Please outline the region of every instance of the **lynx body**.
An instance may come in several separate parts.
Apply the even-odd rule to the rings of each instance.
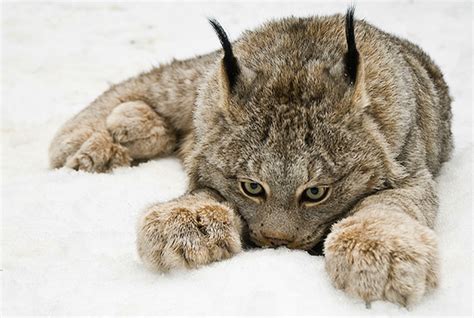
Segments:
[[[382,299],[409,306],[438,283],[437,246],[433,229],[437,212],[437,198],[434,178],[452,151],[450,96],[441,72],[429,57],[416,45],[386,33],[363,21],[353,21],[353,11],[346,15],[304,18],[288,18],[267,23],[255,30],[246,32],[231,45],[221,27],[211,20],[224,49],[185,61],[174,61],[112,87],[60,129],[50,146],[50,161],[53,168],[66,167],[93,172],[103,172],[138,161],[176,153],[182,159],[189,178],[189,191],[180,198],[150,206],[138,222],[137,245],[139,254],[145,263],[156,270],[165,271],[176,268],[192,268],[230,257],[247,246],[282,247],[310,250],[323,243],[327,271],[335,286],[367,302]]]

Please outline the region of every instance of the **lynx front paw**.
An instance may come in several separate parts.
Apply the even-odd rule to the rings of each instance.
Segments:
[[[437,250],[436,239],[433,231],[427,227],[420,224],[408,216],[400,212],[383,211],[360,211],[356,215],[346,218],[333,226],[331,234],[326,238],[325,245],[326,269],[333,283],[336,287],[364,300],[368,304],[375,300],[387,300],[407,307],[415,303],[424,295],[427,290],[434,288],[437,284]]]
[[[166,271],[177,268],[195,268],[216,261],[226,259],[241,251],[241,242],[240,238],[241,224],[239,217],[228,207],[215,201],[204,195],[188,195],[176,200],[151,207],[139,222],[137,243],[138,253],[144,262],[159,271]]]

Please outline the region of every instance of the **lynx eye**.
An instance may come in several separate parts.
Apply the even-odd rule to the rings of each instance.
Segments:
[[[246,195],[253,198],[258,197],[264,197],[265,195],[265,191],[262,185],[254,181],[241,181],[240,184],[241,189],[245,195]]]
[[[308,204],[309,205],[313,205],[321,202],[325,200],[327,197],[329,193],[329,187],[323,186],[315,186],[305,189],[303,192],[301,198],[302,203]]]

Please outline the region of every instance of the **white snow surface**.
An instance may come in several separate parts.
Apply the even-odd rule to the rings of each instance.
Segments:
[[[366,309],[363,302],[333,288],[324,270],[324,258],[284,248],[246,251],[231,259],[196,270],[159,274],[151,272],[142,265],[135,251],[135,225],[139,214],[150,203],[172,199],[185,191],[187,180],[179,160],[172,158],[151,161],[132,168],[120,168],[109,174],[91,174],[63,169],[52,171],[47,168],[47,148],[54,133],[65,120],[83,108],[110,85],[172,58],[185,58],[217,49],[220,45],[205,17],[217,17],[234,40],[243,30],[257,26],[268,19],[291,15],[304,16],[345,12],[349,2],[293,2],[171,3],[105,2],[6,3],[2,4],[2,127],[1,131],[2,227],[2,311],[4,315],[104,315],[191,314],[424,315],[470,315],[472,310],[472,49],[472,4],[468,2],[357,2],[356,16],[417,43],[431,55],[444,72],[453,97],[454,131],[456,148],[451,161],[445,165],[439,178],[440,211],[437,226],[441,259],[441,287],[409,311],[396,305],[380,301],[373,303],[371,309]]]

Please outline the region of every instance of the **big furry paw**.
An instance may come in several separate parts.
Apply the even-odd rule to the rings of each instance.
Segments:
[[[204,195],[188,195],[176,200],[151,207],[139,222],[137,244],[138,252],[143,261],[154,269],[160,271],[166,271],[177,268],[195,268],[216,261],[226,259],[241,251],[241,242],[240,238],[241,224],[239,217],[226,205],[219,203]]]
[[[76,153],[67,159],[65,166],[76,170],[80,170],[90,172],[106,172],[120,166],[129,166],[132,160],[129,155],[127,149],[120,145],[114,144],[110,135],[106,132],[96,132],[85,141]]]
[[[434,232],[403,213],[395,211],[366,210],[358,213],[341,221],[333,226],[332,231],[325,241],[325,253],[326,269],[334,285],[352,295],[361,298],[368,304],[375,300],[386,300],[408,307],[416,302],[424,295],[426,291],[437,286],[438,279],[437,270],[437,246]]]

